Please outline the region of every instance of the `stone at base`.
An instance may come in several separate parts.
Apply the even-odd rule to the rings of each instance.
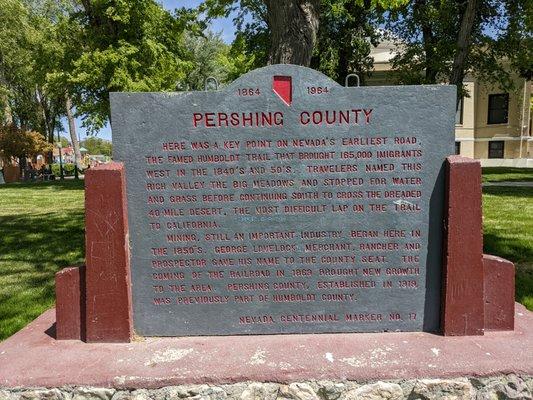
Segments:
[[[65,399],[80,400],[162,400],[172,399],[191,400],[323,400],[461,400],[532,399],[533,377],[517,376],[512,374],[486,378],[420,379],[368,382],[342,381],[305,381],[286,384],[254,382],[245,382],[223,385],[210,384],[173,386],[156,389],[115,389],[88,387],[72,387],[45,389],[28,389],[24,388],[0,390],[0,400],[61,400]]]

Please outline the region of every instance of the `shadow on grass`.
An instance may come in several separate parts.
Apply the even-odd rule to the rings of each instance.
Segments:
[[[533,198],[533,189],[530,187],[523,187],[501,186],[484,186],[483,189],[483,193],[486,194],[498,196],[520,197]]]
[[[533,181],[533,168],[522,168],[500,167],[482,167],[483,182],[489,182],[506,181],[510,182],[525,181]]]
[[[516,263],[533,262],[533,248],[531,244],[526,242],[501,236],[496,233],[486,233],[483,235],[484,243],[483,250],[485,254],[490,254],[505,258]]]
[[[533,172],[533,168],[527,168],[505,167],[483,167],[482,169],[482,173],[485,174],[493,174],[497,175],[513,173],[524,173]]]
[[[65,267],[83,262],[84,256],[84,215],[82,210],[41,215],[13,215],[0,217],[0,225],[4,234],[0,236],[0,313],[0,340],[4,339],[24,326],[53,304],[55,300],[54,285],[54,276],[56,272]]]
[[[11,189],[20,188],[36,190],[49,190],[51,189],[60,191],[61,190],[79,190],[84,188],[84,180],[65,180],[63,181],[58,180],[54,181],[32,182],[19,182],[0,185],[0,193],[2,189]]]
[[[516,292],[515,297],[517,301],[523,304],[531,311],[533,311],[533,262],[527,264],[521,264],[515,265],[516,269],[515,284]]]

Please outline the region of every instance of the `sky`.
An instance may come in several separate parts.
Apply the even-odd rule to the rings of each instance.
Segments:
[[[233,25],[232,17],[228,18],[223,18],[213,21],[210,28],[214,33],[219,33],[221,37],[226,43],[230,43],[233,41],[235,33],[235,29]],[[158,0],[164,7],[170,11],[174,10],[177,8],[186,7],[190,8],[198,6],[203,0]],[[87,138],[86,129],[81,126],[82,122],[80,118],[77,118],[76,121],[78,137],[82,140]],[[109,124],[96,134],[97,137],[110,140],[112,136]],[[62,121],[63,126],[67,131],[68,125],[65,117]],[[61,136],[69,137],[68,131],[61,133]]]

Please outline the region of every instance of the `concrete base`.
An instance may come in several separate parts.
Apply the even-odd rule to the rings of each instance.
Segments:
[[[484,336],[464,337],[446,337],[425,333],[323,334],[315,335],[242,336],[170,338],[139,338],[133,342],[120,344],[86,343],[77,340],[56,341],[53,327],[55,311],[49,310],[21,331],[0,344],[0,388],[13,388],[85,386],[120,389],[129,388],[158,388],[168,386],[194,384],[226,384],[249,381],[289,383],[313,380],[352,381],[365,382],[381,380],[423,378],[485,377],[513,374],[521,376],[533,376],[533,352],[526,349],[533,349],[533,314],[517,303],[515,318],[515,330],[507,332],[487,332]]]

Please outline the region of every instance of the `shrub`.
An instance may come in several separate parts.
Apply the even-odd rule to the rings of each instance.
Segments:
[[[66,163],[64,164],[63,165],[63,171],[65,176],[69,176],[74,175],[75,171],[75,164],[71,163]],[[59,163],[55,163],[51,165],[52,171],[52,173],[57,177],[61,176],[60,175],[60,165]],[[79,171],[80,174],[83,171]]]
[[[64,171],[65,175],[73,175],[75,170],[75,165],[71,163],[67,163],[69,164],[64,164]]]
[[[58,164],[53,164],[51,165],[51,169],[52,173],[56,176],[59,176],[60,174],[60,165]]]

